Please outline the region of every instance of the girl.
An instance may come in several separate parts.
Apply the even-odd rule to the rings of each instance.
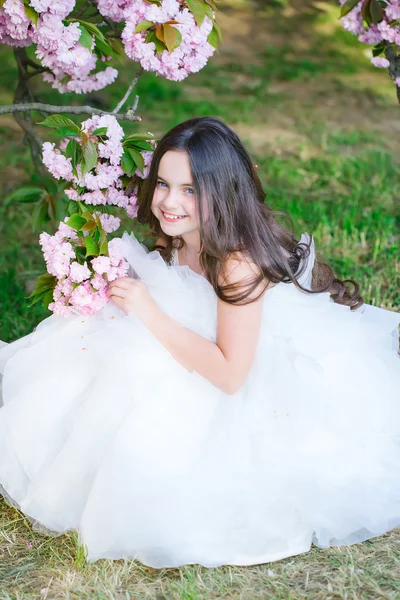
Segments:
[[[137,559],[148,566],[161,567],[198,563],[210,567],[226,564],[245,565],[264,563],[308,551],[312,542],[322,547],[359,542],[400,526],[400,402],[400,374],[396,335],[400,315],[363,305],[356,283],[337,280],[329,267],[315,261],[313,239],[305,233],[299,242],[274,219],[249,156],[236,135],[216,118],[191,119],[170,131],[159,143],[140,203],[139,220],[149,225],[157,238],[156,249],[150,253],[126,232],[118,242],[131,266],[131,277],[115,280],[109,287],[110,302],[96,317],[48,317],[29,335],[0,350],[4,405],[0,410],[0,482],[7,500],[21,509],[41,532],[58,534],[75,528],[91,562],[103,557]]]

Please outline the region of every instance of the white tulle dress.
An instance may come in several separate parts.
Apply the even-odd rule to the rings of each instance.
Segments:
[[[291,284],[280,283],[265,293],[260,339],[251,372],[244,386],[235,395],[226,395],[202,377],[183,368],[134,315],[126,315],[111,302],[95,318],[49,316],[30,334],[0,349],[0,371],[3,375],[3,406],[0,410],[0,482],[3,495],[29,517],[37,530],[58,534],[75,528],[91,562],[103,557],[136,559],[155,568],[197,563],[210,567],[224,564],[247,565],[269,562],[308,551],[312,543],[322,547],[359,542],[400,526],[400,361],[397,353],[399,314],[370,307],[354,312],[331,301],[328,294],[306,295]],[[209,340],[216,340],[216,296],[208,281],[185,266],[167,265],[156,251],[149,253],[132,235],[125,233],[119,241],[134,273],[148,285],[150,292],[166,313]],[[302,281],[309,286],[314,258],[312,251]]]

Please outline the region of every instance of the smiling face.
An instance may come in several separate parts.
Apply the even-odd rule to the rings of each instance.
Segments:
[[[158,177],[152,201],[151,210],[160,223],[161,228],[167,236],[182,236],[184,240],[199,236],[199,223],[198,204],[193,185],[193,181],[188,153],[184,151],[171,151],[166,152],[162,157],[159,164]]]

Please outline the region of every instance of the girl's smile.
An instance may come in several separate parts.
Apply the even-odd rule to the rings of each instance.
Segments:
[[[183,219],[188,217],[188,215],[174,215],[170,213],[164,212],[160,208],[163,219],[168,222],[176,222]]]
[[[153,197],[151,210],[160,222],[161,227],[165,234],[172,236],[182,236],[188,242],[197,240],[199,233],[198,203],[194,188],[188,152],[171,150],[164,154],[159,165],[157,182]]]

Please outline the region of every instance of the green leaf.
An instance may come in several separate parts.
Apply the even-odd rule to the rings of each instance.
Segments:
[[[142,20],[136,27],[135,29],[135,33],[139,33],[148,29],[155,24],[151,21],[146,20]]]
[[[81,230],[84,224],[85,225],[87,220],[80,215],[78,214],[73,214],[66,223],[68,226],[77,231]]]
[[[82,203],[83,202],[78,202],[78,204],[82,212],[81,211],[81,216],[87,220],[88,221],[92,221],[96,218],[87,210],[87,206]]]
[[[62,184],[56,180],[55,180],[51,177],[52,178],[45,176],[44,177],[41,175],[39,180],[41,184],[45,187],[49,194],[53,195],[54,196],[58,194],[62,189],[63,192],[65,185],[66,184]]]
[[[100,236],[100,243],[99,254],[102,255],[108,255],[108,243],[106,234],[103,229],[101,229]]]
[[[32,213],[31,221],[32,223],[32,231],[35,232],[43,228],[43,225],[49,220],[48,211],[48,206],[46,202],[36,203],[36,204]]]
[[[97,163],[98,159],[98,155],[96,146],[93,142],[89,141],[83,146],[83,154],[82,175],[83,175],[89,172]]]
[[[171,52],[175,49],[181,44],[182,40],[182,35],[180,31],[176,28],[168,24],[164,24],[164,40],[166,45],[169,52]]]
[[[67,211],[70,216],[79,213],[79,208],[77,202],[73,201],[75,200],[71,200],[68,202]]]
[[[80,24],[79,27],[81,33],[80,37],[78,41],[82,46],[86,48],[90,51],[92,51],[93,38],[92,35],[87,29],[84,25]]]
[[[377,24],[383,20],[384,15],[384,11],[381,5],[378,0],[371,0],[370,5],[370,10],[371,20],[373,24]]]
[[[153,148],[149,142],[137,140],[136,141],[132,140],[128,140],[123,143],[123,147],[126,148],[132,148],[140,150],[149,151],[153,151]]]
[[[156,33],[155,31],[150,31],[146,37],[146,43],[151,43],[152,41],[155,45],[157,53],[161,54],[166,48],[165,44],[160,40],[157,38]]]
[[[346,16],[349,12],[351,12],[359,2],[359,0],[346,0],[348,1],[344,3],[341,8],[340,17],[342,17]]]
[[[213,28],[210,33],[208,37],[208,42],[215,48],[217,48],[219,43],[222,39],[222,33],[220,28],[218,24],[214,22]]]
[[[82,227],[82,231],[91,231],[96,228],[96,222],[94,221],[89,221]]]
[[[77,134],[76,130],[71,129],[63,127],[54,131],[54,132],[56,135],[60,135],[65,137],[72,136],[76,137],[78,135]]]
[[[153,135],[149,133],[142,133],[138,132],[125,137],[123,141],[138,140],[156,140],[157,138]]]
[[[108,128],[106,127],[102,127],[95,129],[92,133],[92,135],[106,135],[108,131]]]
[[[48,308],[49,304],[54,300],[53,294],[53,290],[51,289],[52,290],[48,290],[42,294],[42,302],[45,308]]]
[[[121,166],[124,172],[128,175],[130,175],[134,173],[136,169],[136,166],[134,161],[132,157],[128,151],[124,150],[121,160]]]
[[[206,0],[208,6],[209,5],[215,12],[217,11],[217,7],[214,1],[212,0]]]
[[[47,117],[44,121],[37,123],[41,125],[48,127],[55,127],[57,128],[62,127],[66,127],[74,131],[79,134],[81,133],[79,126],[75,124],[72,120],[67,117],[63,115],[55,114],[57,115],[51,115]]]
[[[99,246],[97,242],[89,235],[85,238],[86,256],[84,257],[93,256],[98,256],[99,252]]]
[[[40,276],[37,280],[33,292],[26,298],[30,298],[37,295],[49,290],[53,290],[56,284],[56,276],[46,273]]]
[[[77,170],[77,166],[82,160],[82,148],[80,144],[75,139],[71,139],[66,146],[65,155],[67,158],[71,158],[72,168],[73,166],[73,172],[76,176],[78,175]]]
[[[361,13],[363,18],[367,23],[369,25],[371,25],[371,21],[370,8],[371,0],[364,0],[364,2],[361,9]]]
[[[116,54],[122,57],[125,53],[124,47],[122,41],[118,38],[110,38],[109,37],[108,42]]]
[[[133,160],[137,168],[143,173],[145,167],[143,155],[138,151],[132,148],[127,148],[128,153],[129,153]]]
[[[97,26],[92,23],[86,21],[81,19],[72,19],[68,22],[72,22],[76,21],[85,27],[86,30],[92,34],[98,39],[102,41],[105,41],[104,35],[102,33],[98,28]]]
[[[33,22],[36,27],[38,26],[39,13],[32,7],[30,5],[24,4],[24,11],[27,17]]]
[[[19,202],[36,202],[40,200],[44,192],[44,188],[33,186],[23,186],[15,190],[10,194],[3,200],[5,206],[9,205],[11,201],[15,200]]]
[[[115,51],[107,41],[96,38],[96,48],[106,57],[110,56],[114,58],[119,58],[119,54]]]
[[[372,52],[374,57],[378,56],[384,52],[385,46],[383,43],[378,43],[372,50]]]
[[[205,3],[200,0],[186,0],[189,9],[192,13],[199,28],[203,22],[207,12]]]

